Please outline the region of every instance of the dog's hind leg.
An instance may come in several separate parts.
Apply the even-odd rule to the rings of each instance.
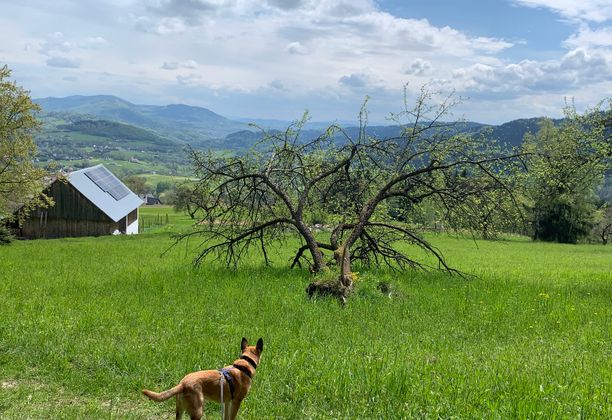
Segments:
[[[176,394],[176,406],[175,410],[176,416],[176,420],[180,420],[182,417],[183,411],[184,411],[182,398],[182,394],[178,394],[177,396]]]
[[[199,392],[194,392],[189,395],[185,395],[184,401],[186,410],[189,414],[191,420],[200,420],[203,415],[203,409],[204,399],[203,395]]]

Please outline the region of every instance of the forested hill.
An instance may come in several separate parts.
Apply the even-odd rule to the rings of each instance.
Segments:
[[[544,118],[532,118],[515,120],[498,126],[466,121],[449,124],[445,129],[452,133],[463,133],[475,135],[482,135],[490,139],[509,146],[520,146],[526,133],[536,134]],[[249,146],[261,139],[261,134],[247,131],[242,131],[228,135],[222,143],[227,146],[228,149],[239,150]],[[389,125],[387,126],[368,126],[365,131],[367,135],[380,138],[386,138],[400,136],[402,128],[397,126]],[[301,136],[305,139],[310,139],[322,134],[325,130],[320,128],[314,129],[307,127],[301,131]],[[359,135],[359,127],[344,127],[344,133],[355,140]],[[336,134],[336,141],[340,143],[346,141],[343,134]],[[557,124],[562,120],[552,120]]]
[[[205,108],[178,104],[160,106],[154,105],[140,105],[134,104],[117,97],[108,95],[99,95],[97,96],[71,96],[63,98],[44,98],[35,100],[41,107],[44,113],[60,112],[81,115],[125,123],[156,131],[164,136],[187,142],[194,140],[224,137],[228,134],[248,128],[247,124],[230,120]]]
[[[482,129],[481,131],[491,138],[510,145],[517,146],[521,144],[526,133],[534,134],[538,132],[540,126],[545,118],[541,117],[540,118],[518,119],[503,124]],[[553,120],[553,123],[557,125],[561,123],[562,120]]]
[[[179,146],[176,142],[160,136],[153,132],[136,126],[107,120],[80,120],[67,124],[59,124],[57,128],[64,131],[79,132],[86,135],[105,137],[130,141],[138,141],[147,144],[151,144],[163,147],[175,147]]]

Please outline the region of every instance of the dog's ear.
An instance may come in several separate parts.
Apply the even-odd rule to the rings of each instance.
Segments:
[[[243,337],[241,341],[241,351],[244,352],[248,345],[248,341],[247,339]]]
[[[260,354],[263,350],[263,346],[264,346],[262,338],[259,338],[256,344],[256,348]]]

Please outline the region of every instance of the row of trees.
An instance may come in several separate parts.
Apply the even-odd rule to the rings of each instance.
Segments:
[[[523,150],[530,155],[528,172],[520,175],[532,223],[532,235],[534,239],[567,243],[575,243],[589,234],[595,226],[598,234],[604,233],[603,241],[607,242],[605,235],[606,226],[610,223],[608,209],[610,204],[597,195],[597,189],[603,184],[605,173],[611,169],[612,149],[612,102],[608,101],[608,110],[602,109],[603,105],[579,115],[573,106],[566,106],[564,110],[565,118],[560,126],[553,125],[552,121],[545,121],[536,135],[526,135]],[[599,229],[598,222],[605,224]]]

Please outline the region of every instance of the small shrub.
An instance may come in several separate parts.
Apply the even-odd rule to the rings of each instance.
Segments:
[[[0,225],[0,245],[9,245],[14,239],[14,237],[6,226],[2,225]]]
[[[307,217],[309,223],[313,225],[324,225],[328,222],[329,218],[327,214],[323,211],[319,210],[316,210],[311,213],[308,218]]]

